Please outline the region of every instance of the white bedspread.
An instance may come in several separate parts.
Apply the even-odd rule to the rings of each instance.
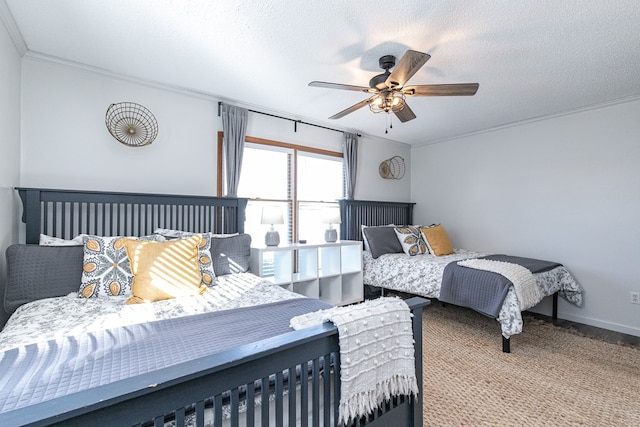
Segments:
[[[445,267],[449,263],[482,256],[486,254],[460,249],[456,249],[454,254],[437,257],[430,254],[410,256],[403,253],[391,254],[386,254],[374,259],[369,251],[363,251],[363,276],[365,284],[398,291],[405,292],[429,298],[439,298],[443,272]],[[568,301],[578,306],[582,306],[582,288],[565,267],[561,266],[545,272],[535,274],[536,284],[543,296],[551,295],[556,292]],[[502,335],[508,338],[522,332],[522,315],[516,294],[511,286],[507,294],[497,319],[501,326]]]
[[[243,307],[302,297],[300,295],[287,291],[250,273],[239,273],[216,277],[214,284],[204,295],[184,297],[145,304],[124,305],[125,297],[78,298],[76,292],[63,297],[45,299],[32,302],[19,307],[9,320],[0,334],[0,351],[27,344],[74,334],[82,331],[87,332],[100,330],[108,328],[213,311]]]
[[[345,424],[353,419],[370,414],[383,402],[397,395],[417,395],[418,389],[415,374],[415,365],[411,313],[406,303],[400,299],[387,297],[367,301],[361,304],[327,309],[294,317],[291,321],[291,328],[300,329],[324,322],[333,322],[339,331],[341,387],[339,410],[339,421]]]

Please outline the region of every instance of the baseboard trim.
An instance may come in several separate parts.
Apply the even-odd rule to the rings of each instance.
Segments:
[[[631,329],[620,325],[613,324],[609,322],[592,322],[597,323],[603,326],[589,324],[585,322],[594,320],[576,316],[569,316],[565,317],[559,316],[558,320],[553,320],[551,316],[530,311],[523,313],[529,315],[537,319],[543,320],[563,328],[575,330],[577,332],[586,336],[617,344],[627,345],[640,347],[640,336],[635,334],[630,334],[623,331],[614,330],[612,326],[617,326],[623,329]],[[570,320],[568,317],[572,317]]]

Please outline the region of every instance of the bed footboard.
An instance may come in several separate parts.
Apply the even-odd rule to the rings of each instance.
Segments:
[[[246,417],[249,425],[313,425],[336,426],[338,417],[339,385],[339,349],[337,328],[330,323],[292,332],[175,366],[9,412],[0,415],[0,425],[149,425],[162,426],[169,422],[174,426],[204,425],[205,416],[212,418],[215,426],[223,426],[223,419],[233,427],[241,417]],[[413,313],[416,373],[420,394],[416,397],[398,396],[385,403],[370,416],[351,422],[352,426],[422,426],[422,308],[430,302],[419,297],[406,300]],[[268,404],[254,405],[256,398],[273,401],[273,410]],[[289,387],[287,379],[300,375],[296,387]]]

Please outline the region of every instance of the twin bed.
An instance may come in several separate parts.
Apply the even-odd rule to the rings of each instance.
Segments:
[[[166,426],[339,425],[343,380],[338,328],[328,322],[294,331],[290,326],[291,318],[329,308],[325,303],[293,294],[248,273],[248,238],[243,232],[245,199],[59,190],[17,189],[23,202],[27,244],[13,245],[7,251],[7,284],[4,307],[13,314],[0,336],[0,425],[143,425]],[[198,253],[205,281],[204,264],[213,264],[215,276],[202,295],[186,295],[149,304],[126,304],[121,279],[108,280],[107,286],[78,288],[84,274],[95,271],[97,257],[86,261],[87,239],[79,246],[39,246],[41,234],[68,241],[81,234],[100,236],[151,236],[158,228],[210,234],[210,260]],[[381,402],[368,416],[351,418],[347,425],[396,426],[422,426],[422,398],[419,394],[401,393]],[[415,344],[413,368],[418,389],[422,383],[422,360],[421,309],[428,301],[414,297],[406,302],[414,317],[407,317]],[[380,327],[381,334],[392,330],[389,324]],[[116,255],[102,251],[108,262]],[[96,289],[113,294],[95,296]],[[379,320],[389,322],[384,311]],[[131,258],[133,272],[137,263]],[[112,250],[118,249],[116,239]]]
[[[581,306],[583,290],[566,268],[559,264],[502,255],[489,255],[457,248],[450,254],[438,256],[428,253],[411,256],[391,249],[388,242],[382,241],[376,251],[366,246],[363,257],[364,284],[379,288],[407,293],[471,308],[497,320],[500,324],[503,352],[510,352],[510,337],[522,332],[522,312],[532,307],[549,295],[553,298],[553,319],[557,318],[558,295],[574,305]],[[413,224],[413,203],[342,200],[340,204],[342,222],[340,235],[349,240],[363,240],[364,227],[383,227],[392,224]],[[516,287],[494,272],[478,272],[470,268],[457,267],[457,263],[472,260],[478,264],[485,262],[485,258],[523,265],[535,272],[528,288],[533,295],[526,299],[517,297]],[[499,295],[492,295],[493,289],[480,286],[483,280],[500,282],[497,290]],[[448,285],[452,283],[458,287],[443,288],[443,282]],[[490,309],[486,309],[490,302],[494,306]],[[451,276],[460,270],[460,276]],[[456,283],[452,278],[460,277]],[[486,304],[479,303],[487,300]]]

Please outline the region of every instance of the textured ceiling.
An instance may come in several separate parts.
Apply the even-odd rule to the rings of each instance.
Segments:
[[[29,52],[51,56],[133,77],[216,96],[232,103],[340,129],[352,130],[411,144],[434,142],[517,122],[552,115],[640,95],[640,2],[636,0],[599,1],[595,0],[476,1],[448,0],[423,1],[266,0],[258,1],[226,0],[120,0],[98,1],[76,0],[5,0]],[[414,84],[477,82],[481,85],[474,97],[433,97],[409,98],[409,104],[418,118],[402,124],[394,117],[392,129],[385,135],[386,115],[373,113],[366,107],[335,121],[327,118],[367,97],[364,93],[308,87],[309,81],[318,80],[364,86],[380,71],[377,58],[390,53],[400,58],[408,48],[429,53],[432,59],[408,82]]]

